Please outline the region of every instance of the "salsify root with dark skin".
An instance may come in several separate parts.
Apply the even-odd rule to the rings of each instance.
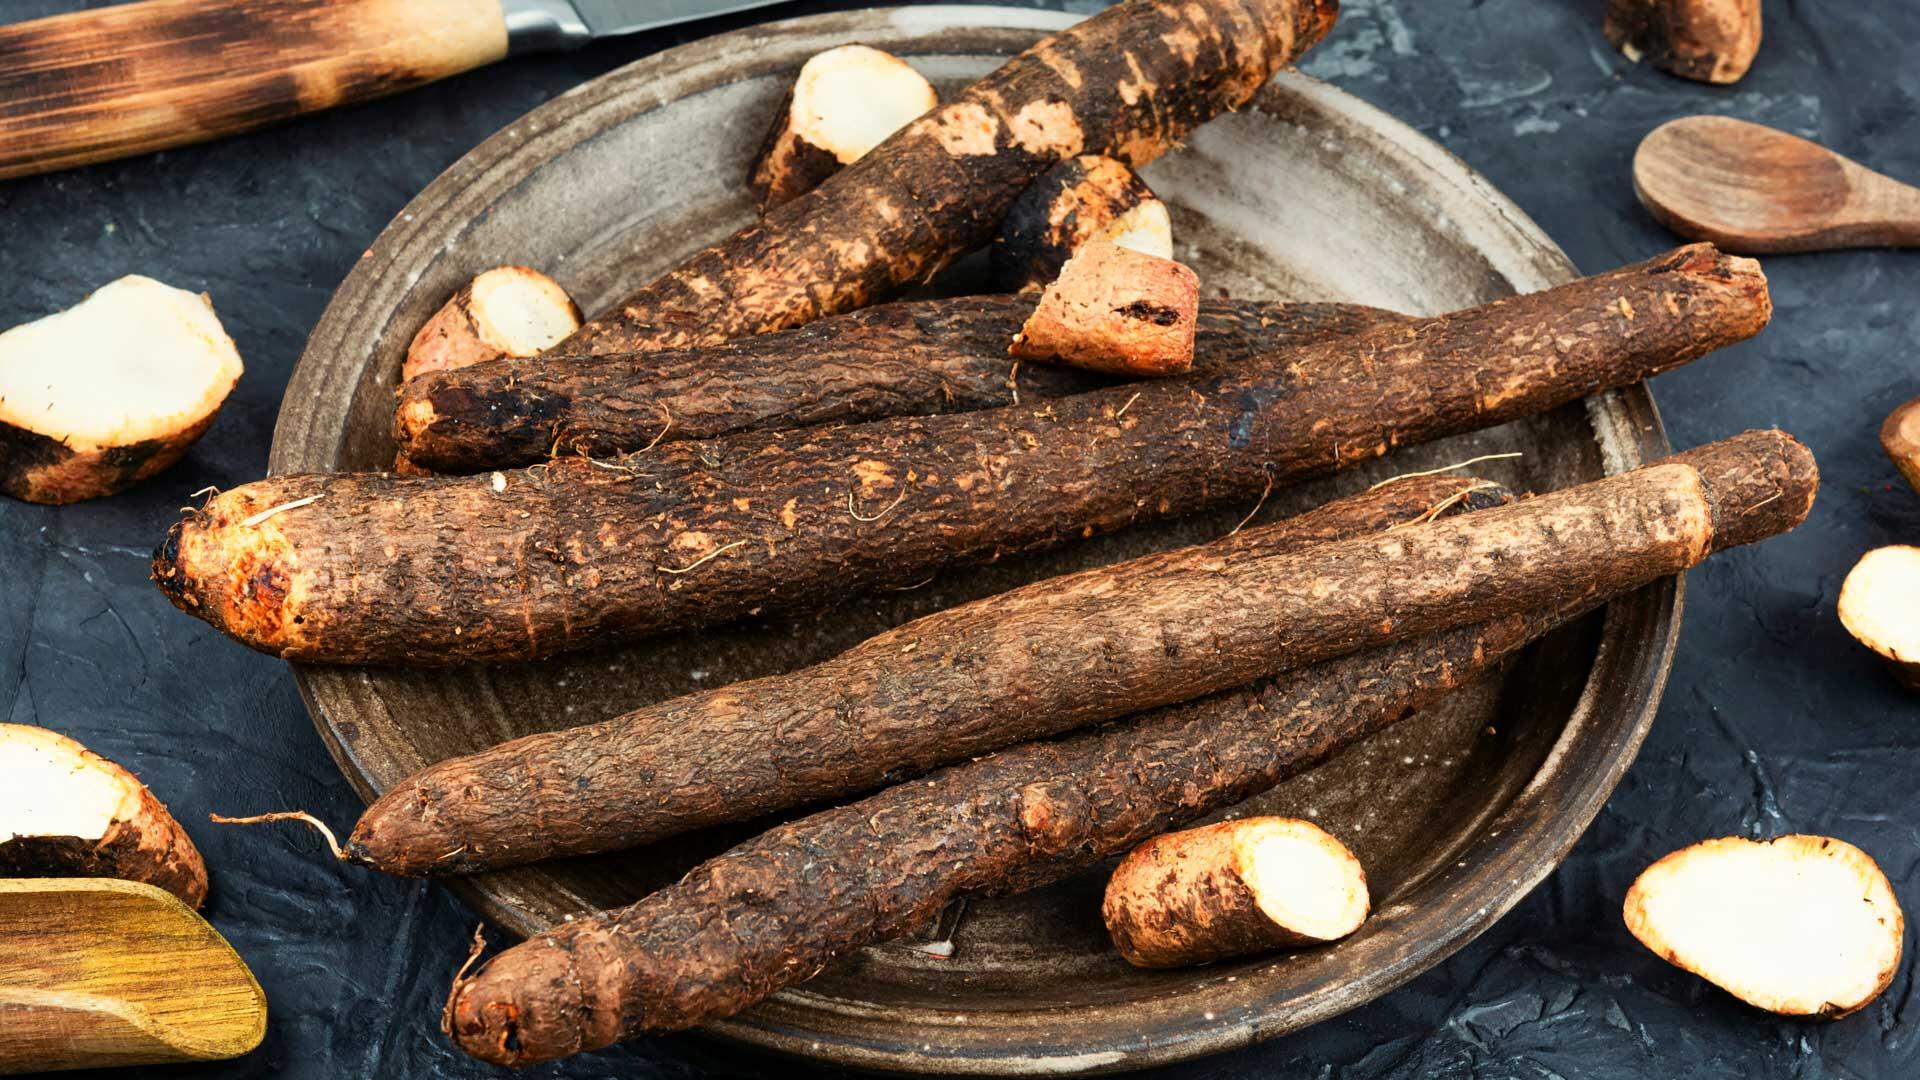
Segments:
[[[633,846],[678,832],[870,789],[891,779],[1027,739],[1249,681],[1269,672],[1273,641],[1252,641],[1222,630],[1220,606],[1193,593],[1194,585],[1245,613],[1267,607],[1237,582],[1251,561],[1508,500],[1506,490],[1482,480],[1431,476],[1406,479],[1204,545],[1053,579],[926,616],[815,666],[668,701],[595,725],[521,739],[436,764],[393,786],[366,811],[344,848],[351,858],[390,873],[425,876],[465,873],[573,853]],[[1159,667],[1165,677],[1150,680],[1142,668]]]
[[[592,354],[704,344],[780,329],[874,303],[907,286],[926,281],[960,255],[985,245],[1020,192],[1057,162],[1083,154],[1104,154],[1137,168],[1156,158],[1197,125],[1246,103],[1272,76],[1324,37],[1337,16],[1336,0],[1190,0],[1180,5],[1128,0],[1040,42],[896,133],[820,185],[770,210],[761,221],[704,250],[594,319],[556,347],[556,352]]]
[[[1270,526],[1236,534],[1235,549],[1245,554],[1296,550],[1321,542],[1349,538],[1509,502],[1512,496],[1504,487],[1478,478],[1429,474],[1419,474],[1383,483],[1363,493],[1338,499]],[[385,800],[380,809],[370,809],[346,846],[341,844],[326,823],[303,811],[278,811],[242,817],[211,816],[216,823],[247,825],[299,820],[317,832],[334,858],[394,873],[416,875],[453,872],[471,864],[446,865],[463,853],[464,845],[448,850],[435,832],[406,822],[413,796]]]
[[[565,459],[515,472],[454,478],[303,474],[274,477],[224,492],[176,525],[154,556],[154,579],[177,605],[251,646],[287,659],[313,662],[443,664],[524,659],[719,623],[751,614],[817,608],[865,590],[912,585],[939,568],[975,563],[1223,505],[1250,505],[1275,485],[1383,455],[1393,447],[1496,425],[1662,372],[1759,331],[1771,311],[1759,265],[1697,244],[1624,269],[1447,316],[1389,324],[1361,334],[1254,357],[1223,372],[1114,387],[1032,405],[671,444],[612,461]]]
[[[733,1014],[812,975],[853,949],[899,935],[929,921],[952,899],[974,892],[1011,893],[1049,883],[1093,862],[1250,797],[1463,685],[1526,644],[1605,598],[1588,597],[1567,608],[1508,616],[1327,661],[1297,672],[1066,737],[1008,749],[777,827],[697,867],[679,882],[629,907],[582,917],[512,947],[454,985],[446,1011],[447,1028],[463,1050],[491,1063],[523,1065],[602,1047],[643,1033],[679,1030]],[[1704,522],[1696,505],[1683,515],[1690,540],[1714,551],[1783,531],[1804,517],[1814,478],[1803,448],[1786,441],[1767,451],[1747,436],[1682,455],[1677,463],[1716,485]]]
[[[1242,801],[1464,685],[1562,620],[1525,615],[1403,643],[1321,664],[1256,686],[1164,709],[1064,738],[1014,747],[771,829],[690,871],[682,880],[626,908],[582,916],[503,951],[452,988],[446,1026],[463,1051],[488,1062],[515,1067],[600,1048],[642,1034],[682,1030],[742,1011],[853,951],[927,925],[952,899],[974,893],[1008,894],[1050,883],[1165,831]]]
[[[1770,497],[1754,519],[1774,531],[1797,523],[1811,503],[1816,473],[1806,449],[1779,432],[1751,432],[1665,463],[1464,517],[1319,544],[1313,535],[1393,506],[1391,486],[1275,526],[1036,583],[924,616],[814,666],[665,701],[605,722],[515,739],[482,752],[444,760],[395,785],[368,809],[345,846],[359,860],[396,874],[450,874],[636,846],[673,834],[847,795],[979,753],[1217,691],[1351,652],[1494,617],[1587,603],[1690,568],[1726,536],[1716,525]]]
[[[689,349],[490,362],[420,378],[399,388],[395,438],[409,463],[434,472],[454,474],[531,464],[558,454],[604,456],[641,450],[667,442],[706,439],[741,432],[972,411],[1055,398],[1112,386],[1117,380],[1091,372],[1011,359],[1006,349],[1034,309],[1034,297],[975,296],[888,304],[812,322],[795,329]],[[1208,301],[1201,304],[1195,339],[1196,364],[1216,374],[1263,352],[1342,336],[1402,318],[1378,308],[1347,304]]]

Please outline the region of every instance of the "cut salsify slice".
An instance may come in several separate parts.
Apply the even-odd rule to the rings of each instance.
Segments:
[[[1792,834],[1767,841],[1735,837],[1707,840],[1667,855],[1643,872],[1626,895],[1623,918],[1633,935],[1661,957],[1760,1008],[1786,1015],[1834,1017],[1858,1010],[1891,982],[1902,954],[1904,916],[1884,874],[1865,852],[1838,839]]]
[[[0,491],[32,502],[67,503],[114,493],[173,464],[210,425],[243,371],[241,357],[216,317],[209,299],[142,276],[126,276],[103,287],[72,308],[0,333]]]

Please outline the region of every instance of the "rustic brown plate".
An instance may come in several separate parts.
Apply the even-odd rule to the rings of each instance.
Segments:
[[[1535,648],[1508,673],[1256,801],[1260,809],[1312,816],[1357,848],[1375,886],[1376,914],[1357,935],[1331,948],[1186,972],[1131,971],[1108,948],[1097,916],[1098,873],[1014,900],[974,903],[958,921],[956,952],[944,960],[899,944],[866,949],[806,984],[709,1030],[734,1039],[838,1062],[891,1069],[1001,1074],[1120,1069],[1222,1050],[1310,1025],[1394,988],[1476,936],[1550,872],[1596,814],[1640,746],[1664,684],[1679,622],[1680,583],[1666,580]],[[743,173],[792,72],[816,50],[862,40],[906,56],[947,91],[1071,19],[1029,10],[937,7],[832,14],[725,34],[653,57],[591,82],[527,115],[466,156],[413,202],[345,281],[314,333],[286,396],[270,461],[275,472],[381,468],[391,460],[392,385],[410,334],[469,275],[502,262],[528,263],[554,272],[591,311],[750,219]],[[1427,314],[1548,286],[1574,276],[1567,258],[1512,204],[1456,159],[1406,126],[1330,86],[1290,73],[1147,172],[1174,210],[1181,252],[1211,288],[1246,297],[1354,300]],[[810,662],[923,612],[1049,574],[1222,534],[1245,507],[980,570],[948,573],[927,586],[793,622],[748,625],[526,666],[438,671],[298,667],[301,691],[346,775],[368,798],[424,764],[531,732],[600,719],[646,702]],[[1393,474],[1508,450],[1525,455],[1476,468],[1516,486],[1543,491],[1632,466],[1668,450],[1650,394],[1637,387],[1490,432],[1409,450],[1373,467],[1274,496],[1261,513],[1269,519]],[[706,835],[656,849],[480,877],[452,884],[495,923],[526,934],[585,910],[629,902],[727,841]]]

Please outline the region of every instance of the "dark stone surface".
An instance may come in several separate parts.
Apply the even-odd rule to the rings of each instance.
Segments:
[[[0,717],[64,730],[137,771],[184,820],[214,870],[210,918],[254,968],[272,1000],[271,1030],[259,1052],[226,1066],[149,1071],[151,1076],[446,1077],[493,1074],[450,1050],[436,1029],[439,1003],[475,920],[440,887],[387,880],[329,865],[309,840],[208,826],[205,813],[297,805],[346,823],[359,805],[323,750],[283,668],[173,611],[147,580],[147,553],[191,490],[260,475],[282,386],[332,288],[392,214],[471,144],[564,89],[627,61],[748,19],[827,9],[812,3],[500,66],[388,102],[309,119],[254,137],[0,186],[0,327],[52,312],[127,271],[211,292],[249,370],[211,434],[174,471],[122,497],[58,510],[0,500]],[[1920,389],[1920,254],[1861,252],[1769,259],[1777,321],[1760,339],[1659,380],[1656,391],[1678,447],[1763,425],[1790,429],[1817,451],[1827,483],[1809,524],[1791,536],[1720,558],[1693,574],[1683,643],[1660,718],[1636,766],[1566,865],[1485,936],[1396,994],[1291,1038],[1161,1071],[1167,1077],[1908,1077],[1920,1074],[1910,957],[1889,991],[1859,1015],[1831,1024],[1772,1021],[1658,960],[1631,941],[1617,915],[1626,884],[1652,858],[1704,836],[1814,831],[1847,838],[1877,857],[1914,911],[1920,826],[1912,776],[1920,757],[1919,711],[1846,636],[1832,613],[1839,582],[1860,552],[1882,543],[1920,540],[1920,505],[1876,447],[1879,418]],[[1627,169],[1636,141],[1661,120],[1696,112],[1728,112],[1812,136],[1900,177],[1920,178],[1920,7],[1911,0],[1771,0],[1763,49],[1751,76],[1730,90],[1699,86],[1627,64],[1602,42],[1598,0],[1348,0],[1342,24],[1306,67],[1416,125],[1488,175],[1591,272],[1645,256],[1672,243],[1634,203]],[[526,1074],[539,1077],[757,1075],[805,1070],[693,1037],[651,1040]],[[0,22],[87,6],[71,0],[0,0]]]

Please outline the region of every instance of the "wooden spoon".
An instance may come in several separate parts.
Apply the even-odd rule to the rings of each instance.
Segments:
[[[1711,241],[1726,251],[1747,254],[1809,251],[1862,246],[1920,246],[1920,190],[1880,174],[1818,144],[1759,124],[1718,116],[1695,116],[1672,121],[1654,130],[1640,144],[1632,167],[1637,195],[1654,217],[1682,237]]]
[[[266,1024],[266,998],[250,972],[218,932],[171,894],[143,883],[108,879],[0,879],[0,1073],[223,1059],[247,1053],[261,1042]]]

